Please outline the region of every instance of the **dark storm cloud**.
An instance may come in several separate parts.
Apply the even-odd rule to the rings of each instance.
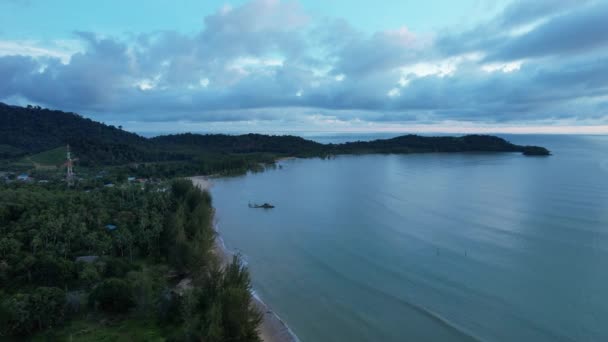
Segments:
[[[105,116],[114,120],[228,122],[257,120],[287,122],[314,120],[329,122],[356,120],[375,122],[429,122],[447,120],[494,122],[600,118],[606,115],[605,99],[608,94],[608,37],[605,33],[608,20],[608,5],[604,3],[571,1],[516,1],[491,21],[465,32],[434,35],[409,31],[406,27],[369,34],[359,31],[343,20],[312,20],[297,3],[265,0],[257,0],[235,8],[225,8],[206,18],[204,28],[193,35],[169,31],[144,34],[119,39],[86,32],[75,33],[85,47],[67,62],[54,58],[19,56],[0,56],[0,98],[20,97],[42,105]],[[533,25],[522,32],[511,33],[527,25]]]
[[[38,66],[38,62],[33,59],[33,58],[21,56],[7,56],[3,57],[0,57],[0,98],[9,96],[20,91],[22,85],[21,81],[25,78],[31,77],[31,74],[33,74]]]
[[[86,52],[74,54],[68,64],[63,64],[57,59],[49,60],[40,73],[31,75],[24,82],[23,95],[36,102],[47,103],[59,107],[67,106],[78,109],[95,109],[110,105],[120,96],[126,79],[133,77],[129,65],[126,45],[111,39],[98,39],[95,35],[88,33],[76,33],[87,45]]]

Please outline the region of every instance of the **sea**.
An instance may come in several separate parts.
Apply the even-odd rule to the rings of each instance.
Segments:
[[[608,136],[544,135],[500,135],[513,143],[548,147],[553,154],[548,157],[527,157],[517,153],[435,153],[431,154],[338,156],[330,159],[291,159],[280,161],[277,167],[238,177],[215,179],[212,191],[218,229],[227,247],[239,253],[251,272],[254,290],[302,341],[608,341]],[[326,143],[387,138],[398,134],[307,134],[306,138]],[[276,205],[274,209],[251,209],[248,204],[266,202]]]

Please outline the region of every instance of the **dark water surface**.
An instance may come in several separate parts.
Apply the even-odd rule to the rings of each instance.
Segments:
[[[488,341],[608,341],[608,136],[506,136],[515,143],[544,145],[554,152],[552,157],[525,157],[519,154],[432,154],[341,156],[331,160],[308,159],[282,161],[283,168],[237,178],[216,180],[212,190],[219,221],[219,229],[228,247],[241,250],[252,272],[256,291],[290,326],[302,341],[463,341],[473,339]],[[249,209],[248,202],[269,202],[278,206],[271,210]],[[324,142],[355,141],[358,137],[324,136],[315,138]]]

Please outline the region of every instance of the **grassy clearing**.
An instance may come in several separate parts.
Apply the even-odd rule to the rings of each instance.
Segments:
[[[33,155],[29,157],[34,163],[43,165],[44,166],[56,166],[61,165],[65,162],[66,158],[66,147],[62,146],[51,150],[46,151]]]

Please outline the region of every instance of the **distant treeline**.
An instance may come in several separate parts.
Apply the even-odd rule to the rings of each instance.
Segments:
[[[221,269],[213,251],[215,233],[212,226],[213,211],[209,194],[194,187],[190,181],[176,180],[169,184],[149,186],[127,186],[83,191],[18,184],[0,185],[0,339],[9,337],[20,338],[52,328],[45,336],[52,340],[69,340],[60,329],[72,320],[92,321],[94,334],[96,322],[107,320],[141,318],[153,323],[164,339],[179,341],[259,341],[256,329],[262,318],[252,305],[249,275],[236,259],[225,269]],[[186,278],[188,286],[178,286]]]
[[[15,158],[52,149],[67,144],[71,145],[82,166],[109,165],[120,165],[136,162],[193,162],[194,167],[215,171],[223,168],[217,164],[226,164],[231,168],[240,167],[278,156],[319,157],[336,154],[387,153],[467,152],[476,151],[507,152],[522,152],[526,154],[549,154],[546,149],[539,147],[514,145],[501,138],[484,135],[471,135],[460,137],[432,137],[409,135],[366,142],[355,142],[340,144],[323,144],[293,136],[276,136],[255,134],[235,135],[215,134],[211,135],[189,134],[167,135],[148,139],[113,126],[102,124],[75,114],[35,107],[20,107],[0,104],[0,158]]]

